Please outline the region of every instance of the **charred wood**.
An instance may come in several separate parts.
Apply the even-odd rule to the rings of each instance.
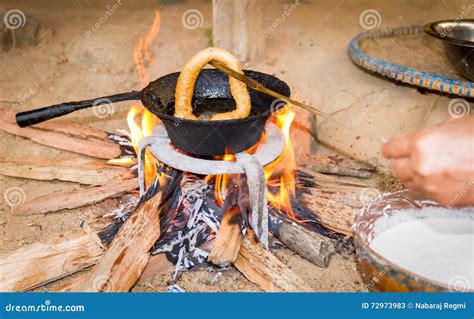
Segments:
[[[273,235],[277,237],[282,243],[302,257],[310,261],[317,266],[325,268],[329,266],[330,258],[336,252],[335,248],[334,241],[327,237],[313,231],[311,231],[301,224],[285,216],[272,207],[270,208],[269,227]]]

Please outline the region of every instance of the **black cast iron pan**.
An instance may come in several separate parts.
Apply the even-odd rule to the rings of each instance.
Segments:
[[[141,91],[136,91],[77,102],[69,102],[20,113],[16,115],[17,124],[21,127],[26,127],[79,110],[104,103],[112,103],[130,100],[140,100],[146,109],[158,116],[165,126],[171,141],[177,148],[193,154],[207,156],[223,155],[227,153],[233,154],[249,148],[257,143],[264,129],[266,122],[272,111],[284,106],[283,102],[274,103],[275,98],[249,88],[252,106],[250,116],[243,119],[215,121],[181,119],[174,117],[174,98],[176,83],[180,72],[166,75],[152,82]],[[226,112],[236,107],[231,95],[227,75],[215,69],[203,69],[196,80],[193,102],[193,112],[198,116],[208,112]],[[244,70],[245,75],[255,80],[270,89],[288,97],[290,96],[290,89],[286,83],[271,75],[254,71]]]

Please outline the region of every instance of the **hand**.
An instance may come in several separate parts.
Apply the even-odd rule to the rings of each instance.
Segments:
[[[407,188],[420,192],[443,205],[455,206],[474,205],[474,116],[466,116],[459,119],[451,119],[436,127],[426,128],[416,133],[393,138],[381,147],[381,152],[384,157],[392,159],[392,173],[401,180]]]

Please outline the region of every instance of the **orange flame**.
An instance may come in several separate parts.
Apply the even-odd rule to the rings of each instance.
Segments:
[[[160,29],[160,24],[161,20],[159,11],[155,9],[153,23],[148,33],[140,38],[137,45],[134,50],[134,60],[139,77],[142,86],[146,86],[149,81],[148,73],[146,69],[152,60],[152,53],[150,46],[158,34]],[[131,140],[136,152],[138,153],[138,146],[141,139],[150,135],[155,127],[158,123],[158,118],[145,109],[141,103],[133,103],[129,111],[127,117],[127,121],[131,134]],[[156,173],[155,159],[148,151],[145,155],[145,181],[147,185],[154,180]],[[160,183],[164,183],[164,176],[159,176]]]
[[[295,216],[292,211],[291,204],[291,198],[295,196],[295,176],[294,174],[296,166],[294,152],[291,140],[290,133],[291,125],[295,117],[295,114],[288,105],[276,112],[276,113],[273,119],[275,124],[280,128],[284,136],[285,142],[284,150],[277,160],[266,166],[264,169],[266,176],[268,185],[275,185],[279,184],[280,187],[278,192],[275,195],[268,191],[267,194],[269,202],[276,208],[294,218]],[[271,178],[274,173],[278,173],[279,177],[279,181],[272,180]]]
[[[291,208],[291,199],[295,192],[295,181],[294,174],[295,162],[293,149],[290,138],[290,128],[295,115],[291,110],[289,105],[275,113],[272,120],[283,133],[285,140],[285,145],[284,150],[278,159],[264,168],[268,186],[279,186],[279,191],[274,194],[268,191],[268,198],[270,203],[276,208],[294,217]],[[156,10],[151,28],[145,36],[140,37],[137,45],[134,50],[134,60],[141,84],[145,86],[149,83],[147,68],[152,59],[152,52],[150,47],[160,30],[160,12]],[[145,109],[141,103],[133,103],[127,116],[127,121],[131,134],[132,144],[137,152],[140,139],[150,135],[157,124],[159,120],[155,116]],[[215,176],[215,193],[216,202],[222,206],[225,198],[230,177],[229,175]],[[152,182],[157,173],[155,164],[156,160],[148,151],[145,155],[145,181],[147,185]],[[261,143],[265,142],[265,136],[264,134],[257,145],[248,150],[249,153],[253,153]],[[235,160],[234,156],[229,154],[217,159],[230,161]],[[158,177],[162,184],[165,180],[165,174]],[[207,176],[206,181],[214,178],[214,176]],[[278,177],[272,179],[273,173]]]
[[[218,205],[223,205],[225,197],[226,197],[227,193],[227,186],[229,182],[230,176],[231,175],[217,175],[215,181],[215,198]],[[221,160],[230,161],[235,161],[235,156],[231,154],[227,154],[223,156]]]
[[[158,34],[160,30],[160,24],[161,20],[159,11],[155,9],[154,16],[154,20],[149,32],[144,36],[140,37],[138,44],[134,50],[134,59],[137,70],[139,75],[140,81],[143,86],[147,85],[149,81],[148,74],[146,68],[150,63],[152,59],[152,53],[150,49],[150,46]]]
[[[274,113],[272,120],[283,133],[285,141],[284,149],[281,155],[273,162],[267,165],[264,169],[267,185],[272,186],[279,186],[279,191],[275,194],[269,191],[266,192],[271,205],[292,217],[296,216],[292,213],[291,200],[295,193],[295,179],[294,175],[295,167],[295,158],[290,136],[290,127],[295,117],[295,113],[291,111],[291,107],[287,106]],[[215,177],[215,197],[218,204],[222,205],[226,196],[227,187],[230,177],[229,175],[220,175]],[[264,134],[258,144],[246,152],[252,153],[265,141],[266,137]],[[234,156],[230,155],[224,155],[223,160],[234,160]],[[271,179],[274,174],[279,177],[276,179]]]

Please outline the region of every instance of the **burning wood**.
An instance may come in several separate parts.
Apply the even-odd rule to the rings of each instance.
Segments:
[[[138,188],[138,183],[137,179],[128,179],[130,180],[112,182],[107,185],[88,188],[70,192],[66,192],[59,194],[50,194],[38,197],[12,208],[12,212],[17,215],[24,215],[41,214],[55,212],[65,209],[71,209],[91,205],[99,202],[107,198],[121,194]]]
[[[89,185],[102,185],[110,182],[113,180],[123,180],[132,178],[134,176],[129,169],[124,167],[111,166],[99,161],[87,161],[79,159],[61,160],[51,160],[43,158],[8,158],[6,159],[0,159],[0,174],[8,176],[40,180],[56,180],[72,182]]]
[[[168,183],[167,188],[171,189],[175,195],[171,195],[170,203],[173,203],[172,197],[179,198],[175,205],[170,205],[167,213],[163,214],[162,223],[162,237],[154,244],[151,254],[154,255],[161,253],[166,253],[168,257],[175,265],[175,272],[172,278],[176,279],[180,271],[190,268],[205,261],[209,253],[200,248],[202,245],[213,240],[218,229],[222,215],[221,209],[214,202],[214,200],[208,196],[212,194],[212,188],[203,179],[191,174],[186,174],[181,182],[180,188],[174,187]],[[179,181],[175,178],[173,182]]]
[[[265,253],[257,252],[263,248],[255,248],[252,250],[250,246],[241,248],[236,265],[246,276],[259,285],[265,290],[271,291],[290,290],[296,290],[301,291],[302,287],[292,273],[288,273],[284,267],[283,275],[275,274],[275,267],[279,269],[281,263],[269,252]],[[270,228],[285,244],[307,258],[311,260],[312,256],[319,256],[315,259],[312,259],[313,262],[324,266],[324,262],[325,249],[318,235],[314,236],[308,235],[312,232],[305,231],[303,226],[293,224],[288,220],[279,215],[277,219],[273,218],[270,222]],[[196,185],[201,185],[202,189],[207,189],[208,194],[212,194],[212,189],[200,182],[196,184],[199,179],[192,178],[183,181],[184,189],[180,190],[179,193],[192,195],[188,199],[182,198],[179,205],[181,209],[186,208],[189,213],[190,218],[195,220],[198,216],[195,207],[200,207],[201,215],[203,208],[209,214],[216,213],[219,217],[219,209],[212,205],[212,201],[202,201],[204,194],[198,195],[195,190]],[[162,252],[150,257],[148,264],[143,271],[140,281],[143,282],[155,274],[155,272],[161,272],[170,270],[171,264]],[[94,231],[99,233],[99,237],[104,242],[112,241],[113,248],[115,234],[120,228],[123,223],[119,223],[117,227],[110,227],[111,225],[103,222],[107,219],[102,218],[90,223],[93,227]],[[176,200],[174,194],[173,197],[169,197],[166,206],[171,213],[172,217],[165,217],[169,214],[163,214],[164,223],[176,227],[179,223],[177,225],[176,215],[172,213],[177,205],[172,203]],[[62,287],[63,290],[74,291],[86,285],[90,285],[85,289],[89,289],[92,278],[83,276],[78,282],[74,282]],[[62,273],[55,277],[51,277],[51,274],[38,278],[35,285],[40,285],[58,278],[69,273]],[[189,261],[185,262],[182,256],[190,252],[177,253],[173,259],[177,264],[177,268],[182,269],[178,265],[188,265]],[[110,278],[114,278],[111,273],[107,273],[106,277],[99,277],[105,280],[98,280],[102,283],[105,283],[103,289],[109,289],[112,282]],[[57,263],[69,261],[67,253],[58,251],[56,259]],[[200,237],[203,239],[196,241],[195,244],[198,248],[201,242],[212,240],[213,236],[206,239],[206,237]],[[170,183],[169,189],[176,193],[178,189]],[[160,240],[155,245],[155,253],[159,252]],[[249,263],[259,261],[257,269],[251,269],[255,265]],[[299,238],[300,245],[291,245],[297,242]],[[261,265],[262,261],[266,264],[270,261],[270,265]],[[227,196],[230,201],[232,191]],[[269,253],[271,256],[267,261],[266,257]],[[206,219],[212,215],[203,215]],[[212,206],[212,210],[209,210],[208,204]],[[189,247],[186,243],[182,248]],[[304,252],[305,244],[308,251]],[[195,206],[199,201],[201,206]],[[110,231],[104,232],[105,229],[110,229]],[[331,251],[330,247],[326,252],[327,253]],[[129,215],[121,213],[124,217]],[[174,248],[168,252],[176,251]],[[106,264],[110,266],[111,260]],[[78,270],[72,269],[70,273]],[[273,217],[274,208],[271,211]],[[112,236],[112,240],[106,238]],[[106,234],[112,231],[111,235]],[[167,242],[163,237],[162,241]],[[110,269],[104,266],[105,270]],[[123,290],[130,289],[123,287]],[[274,227],[276,223],[279,227]],[[120,249],[125,249],[123,245]],[[190,190],[194,190],[193,192],[189,193]],[[117,256],[117,250],[114,255]],[[130,285],[129,281],[126,286]],[[137,246],[133,245],[134,249]],[[161,247],[164,247],[162,243]]]
[[[59,289],[70,291],[92,290],[97,291],[111,290],[116,291],[128,291],[142,274],[141,281],[151,277],[156,272],[169,271],[171,263],[167,260],[172,260],[176,265],[174,279],[180,270],[188,268],[205,260],[208,255],[200,246],[213,240],[217,231],[217,238],[208,260],[216,263],[235,262],[235,266],[247,277],[267,291],[304,291],[309,290],[301,280],[269,252],[262,251],[260,244],[248,242],[240,247],[240,223],[232,225],[232,220],[240,216],[240,211],[224,208],[225,214],[222,221],[222,210],[214,204],[213,187],[199,177],[187,174],[179,189],[172,183],[166,184],[173,194],[181,194],[167,201],[166,211],[162,216],[161,237],[157,242],[160,226],[154,226],[149,230],[142,226],[145,220],[149,221],[150,215],[140,210],[131,215],[127,213],[123,217],[124,223],[120,222],[99,227],[94,226],[95,231],[102,229],[98,234],[103,243],[112,243],[107,252],[92,271]],[[269,221],[271,232],[290,248],[305,258],[322,267],[326,267],[335,249],[333,240],[316,233],[300,225],[291,220],[274,207]],[[15,213],[41,213],[86,205],[108,194],[117,194],[120,190],[127,191],[137,187],[137,181],[133,179],[119,182],[116,190],[112,185],[90,188],[85,191],[66,194],[58,201],[56,196],[56,204],[50,205],[51,199],[48,195],[17,207]],[[36,280],[36,285],[52,280],[50,274]],[[127,261],[135,271],[125,273],[123,260]],[[67,260],[68,255],[64,252],[58,254],[58,261]],[[158,205],[151,200],[146,202],[141,206],[148,207]],[[126,242],[125,238],[130,238],[132,233],[144,235],[133,237],[135,241]],[[303,220],[312,217],[307,214],[299,216],[297,214],[293,217]],[[138,216],[139,211],[144,217],[138,222],[134,222],[133,216]],[[303,182],[306,193],[313,185],[306,181]],[[152,253],[156,256],[149,257],[147,249],[153,245]],[[228,192],[226,199],[231,202],[232,192]],[[134,251],[130,254],[129,247],[134,247]],[[317,216],[313,216],[312,222],[316,222]],[[114,266],[117,259],[122,261]],[[141,237],[140,243],[135,242]]]

